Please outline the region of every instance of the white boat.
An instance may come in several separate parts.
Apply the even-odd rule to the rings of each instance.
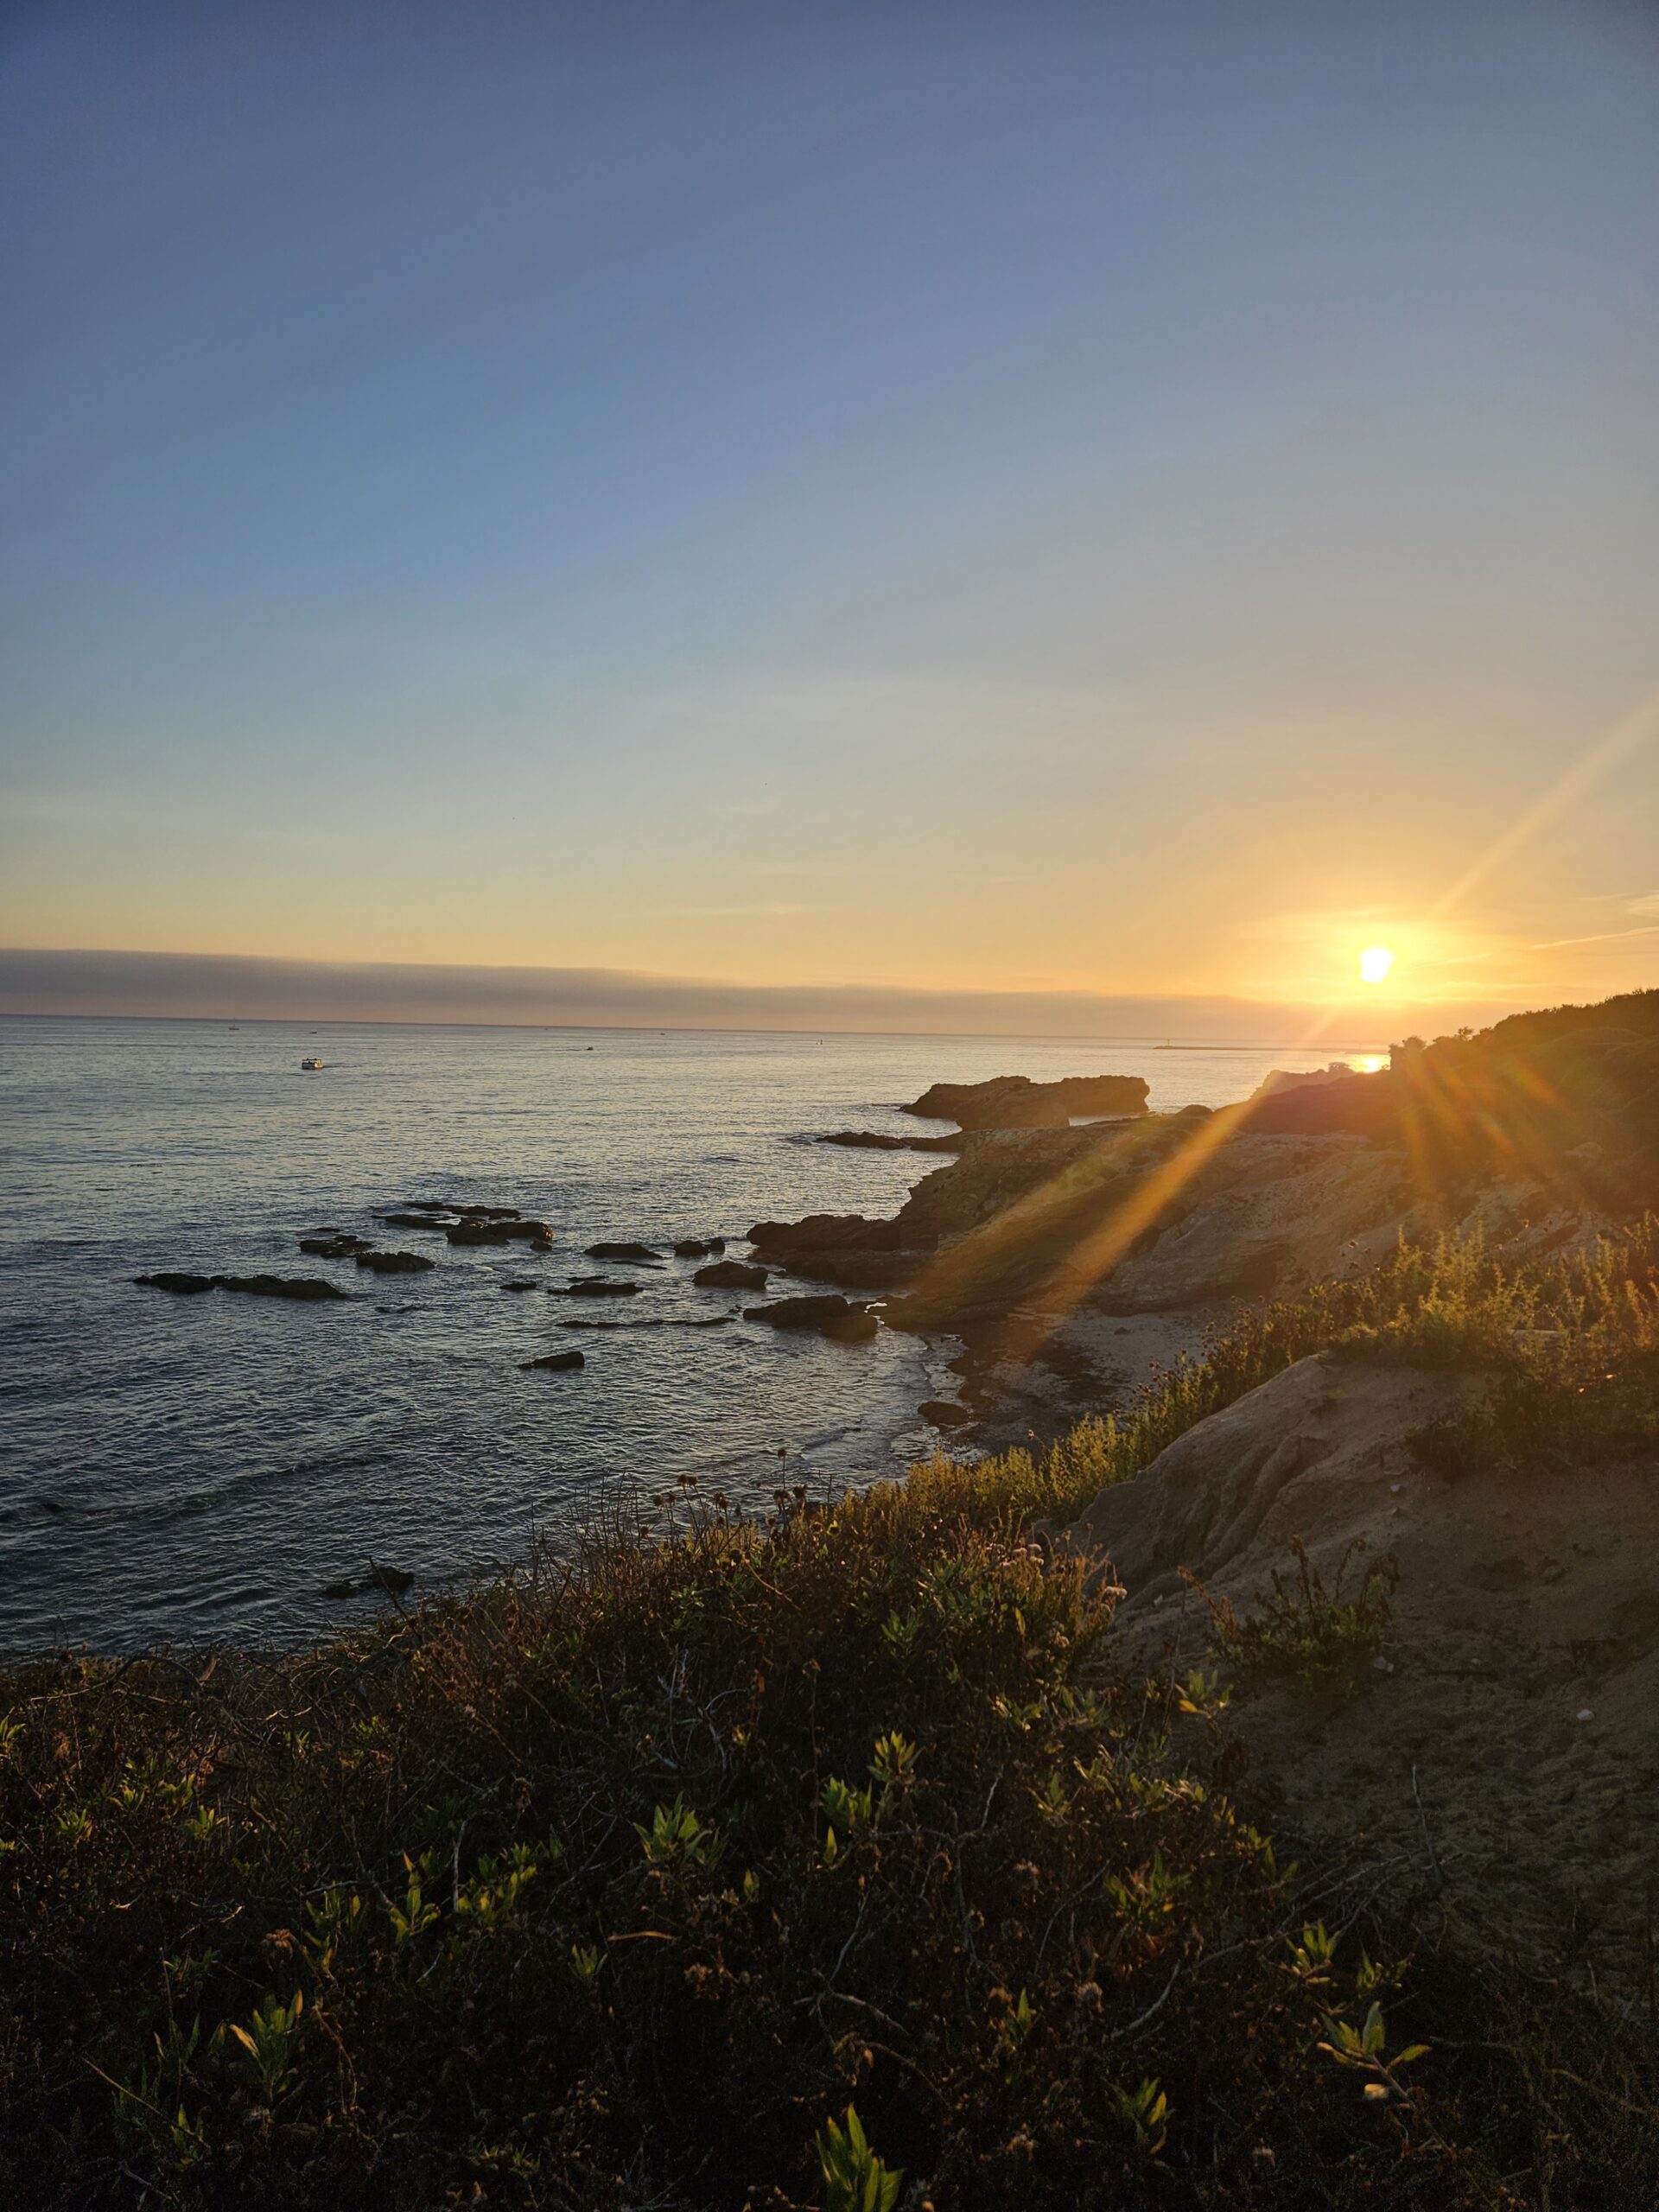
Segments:
[[[324,1068],[325,1063],[320,1056],[308,1056],[302,1059],[300,1065],[302,1071],[318,1071]]]

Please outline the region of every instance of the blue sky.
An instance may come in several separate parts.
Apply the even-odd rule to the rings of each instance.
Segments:
[[[1338,997],[1363,943],[1397,943],[1402,988],[1431,1001],[1537,999],[1654,979],[1659,751],[1643,717],[1656,665],[1659,37],[1650,12],[1609,4],[1330,6],[13,6],[0,30],[0,286],[10,309],[0,364],[0,943],[319,957],[617,967],[762,982]],[[1636,734],[1451,911],[1444,893],[1582,758],[1628,724]]]

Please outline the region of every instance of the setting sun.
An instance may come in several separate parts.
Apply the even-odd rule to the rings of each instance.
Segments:
[[[1395,963],[1395,956],[1392,950],[1383,946],[1373,946],[1362,951],[1359,956],[1359,970],[1362,981],[1368,984],[1376,984],[1386,981]]]

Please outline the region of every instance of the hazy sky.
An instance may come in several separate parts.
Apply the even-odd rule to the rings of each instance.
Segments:
[[[1532,1003],[1659,979],[1659,16],[1610,0],[1380,4],[780,3],[209,4],[12,3],[0,16],[0,944],[645,970],[755,982],[1339,999],[1366,944],[1392,944],[1405,997]]]

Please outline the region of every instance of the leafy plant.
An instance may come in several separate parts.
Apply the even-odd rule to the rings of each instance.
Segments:
[[[286,2006],[269,1994],[256,2009],[247,2025],[228,2021],[221,2031],[238,2049],[246,2078],[270,2108],[295,2087],[297,2078],[296,2063],[303,1993],[298,1990]]]
[[[903,2183],[903,2171],[889,2169],[870,2147],[855,2107],[848,2105],[843,2126],[830,2119],[817,2139],[817,2150],[824,2186],[823,2212],[895,2212]]]
[[[1398,1566],[1389,1554],[1368,1567],[1357,1595],[1344,1598],[1344,1586],[1351,1566],[1367,1548],[1365,1538],[1357,1535],[1345,1548],[1329,1592],[1300,1536],[1293,1535],[1288,1545],[1295,1567],[1291,1578],[1273,1571],[1273,1594],[1260,1614],[1241,1617],[1226,1597],[1212,1595],[1198,1578],[1183,1568],[1183,1577],[1205,1601],[1223,1650],[1243,1672],[1293,1676],[1316,1688],[1353,1688],[1378,1649],[1389,1619]]]

